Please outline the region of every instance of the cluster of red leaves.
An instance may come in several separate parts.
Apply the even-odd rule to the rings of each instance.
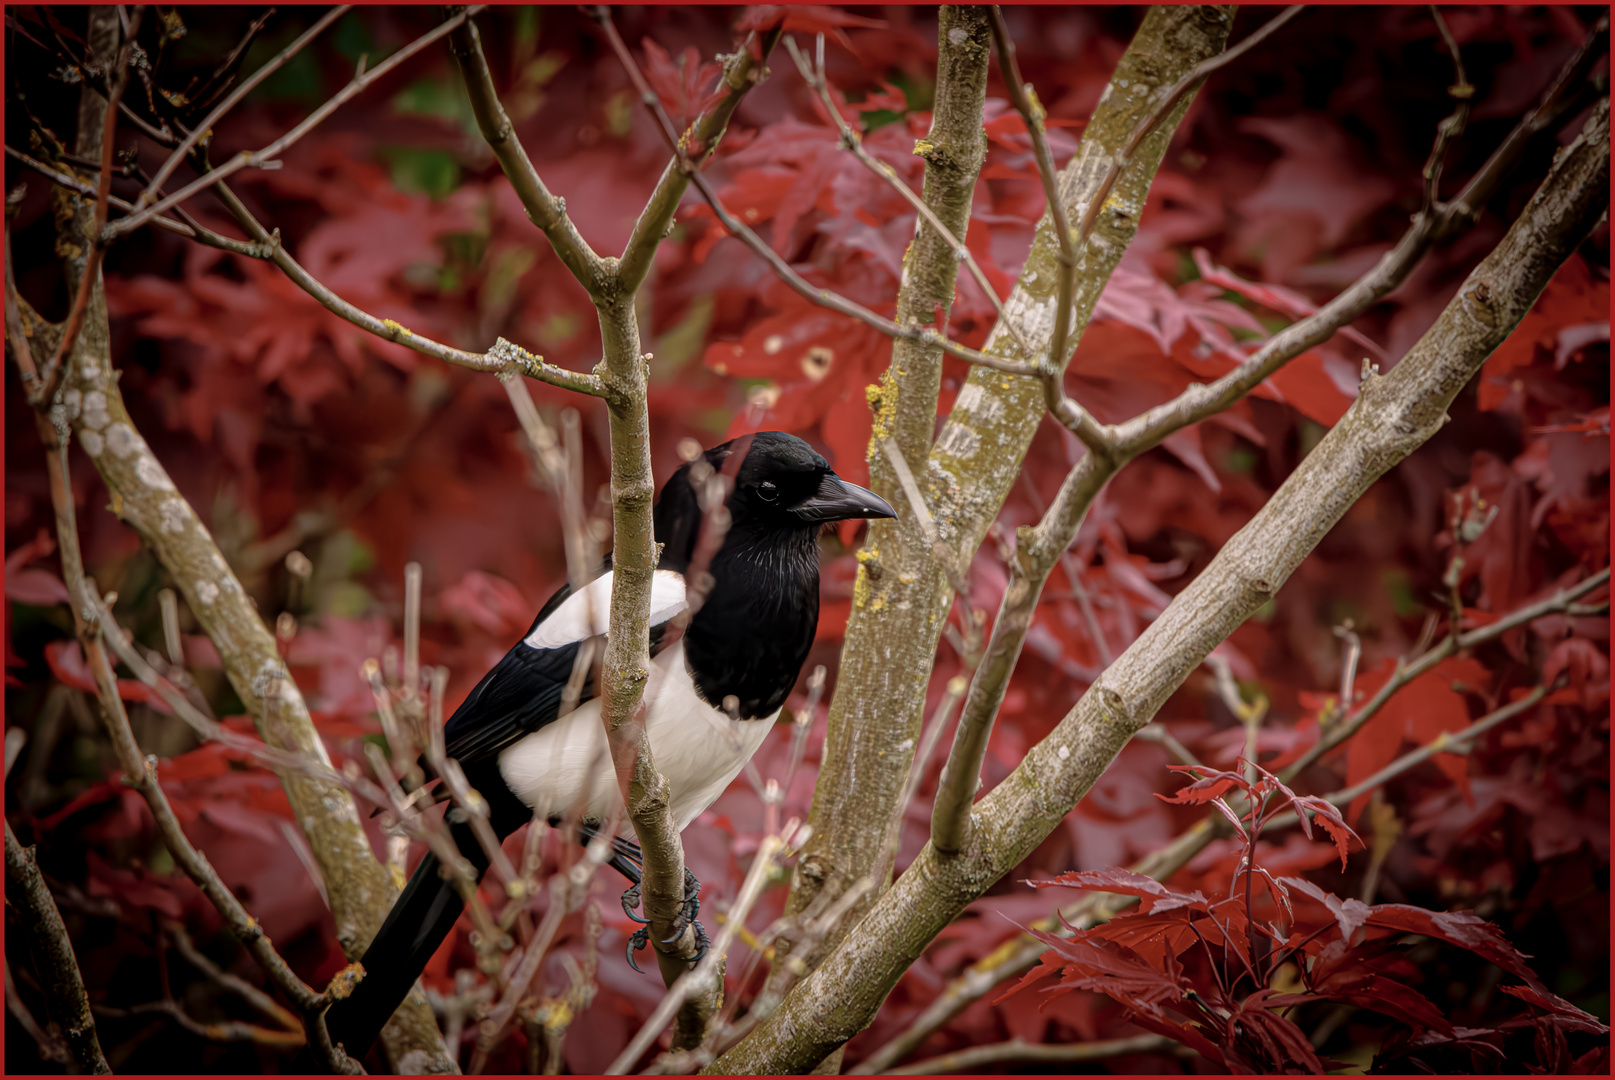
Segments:
[[[107,284],[123,390],[142,432],[211,527],[264,611],[299,616],[287,658],[339,768],[379,731],[358,665],[397,643],[403,564],[425,566],[424,661],[449,666],[451,708],[521,632],[565,570],[551,505],[531,484],[516,424],[499,385],[367,336],[323,309],[269,266],[146,232],[110,253]],[[1423,8],[1360,14],[1314,10],[1202,92],[1155,181],[1138,237],[1105,292],[1070,367],[1067,391],[1105,420],[1119,420],[1221,372],[1372,265],[1407,225],[1436,123],[1450,110],[1443,45]],[[1368,493],[1264,611],[1221,649],[1237,677],[1272,702],[1257,748],[1273,769],[1312,746],[1336,703],[1341,651],[1330,626],[1349,617],[1364,641],[1359,704],[1447,609],[1452,568],[1465,626],[1478,626],[1608,565],[1608,231],[1569,261],[1436,438]],[[1412,910],[1486,906],[1554,992],[1590,1008],[1607,990],[1607,947],[1609,625],[1606,617],[1551,616],[1417,679],[1347,746],[1296,780],[1299,791],[1333,791],[1563,672],[1566,686],[1462,756],[1443,753],[1383,791],[1403,834],[1385,860],[1380,892]],[[312,274],[361,308],[452,344],[481,350],[500,334],[577,370],[599,357],[592,306],[536,233],[468,120],[447,55],[427,54],[396,81],[348,104],[269,172],[242,174],[237,188]],[[1552,145],[1544,139],[1470,234],[1433,254],[1387,302],[1230,411],[1132,464],[1099,500],[1046,592],[992,739],[983,778],[994,785],[1242,525],[1351,402],[1362,357],[1390,366],[1426,328],[1537,183]],[[888,364],[887,340],[799,299],[721,230],[693,195],[657,257],[642,315],[651,364],[652,447],[659,477],[675,466],[677,442],[777,427],[809,437],[849,479],[864,478],[870,419],[864,390]],[[898,195],[837,146],[835,127],[779,57],[741,109],[709,170],[727,205],[808,278],[890,315],[915,219]],[[546,8],[537,19],[500,12],[486,37],[517,131],[584,236],[601,251],[618,251],[667,157],[621,70],[581,13]],[[185,878],[167,872],[148,815],[89,737],[68,732],[38,750],[49,784],[24,805],[49,868],[119,929],[84,936],[91,995],[125,1006],[156,996],[144,963],[158,918],[218,926]],[[1152,852],[1206,810],[1157,799],[1164,751],[1133,743],[1037,854],[966,913],[913,967],[848,1054],[849,1064],[902,1029],[955,976],[1054,905],[1018,880],[1120,865]],[[341,955],[277,780],[255,766],[177,735],[160,744],[163,783],[195,839],[311,982],[334,972]],[[827,33],[829,75],[844,118],[870,127],[864,146],[917,189],[935,58],[934,23],[899,7],[878,21],[820,8],[752,9],[738,26]],[[50,509],[30,416],[8,392],[7,712],[39,713],[52,687],[90,688],[50,561]],[[1480,93],[1446,183],[1460,183],[1548,81],[1583,31],[1570,9],[1481,9],[1447,14]],[[1063,165],[1136,22],[1136,12],[1010,8],[1006,13]],[[988,94],[988,157],[965,240],[1000,297],[1008,293],[1044,207],[1027,136],[993,71]],[[1173,896],[1225,896],[1253,860],[1332,941],[1352,938],[1317,897],[1354,892],[1330,845],[1294,834],[1214,844],[1164,888]],[[714,91],[711,57],[734,46],[733,11],[626,8],[618,22],[675,121],[695,115]],[[383,52],[425,29],[429,15],[369,8],[303,66],[315,89],[258,98],[221,126],[215,158],[268,143],[350,75],[357,51]],[[78,457],[73,478],[88,564],[145,643],[160,643],[155,563],[109,512],[90,463]],[[660,997],[660,984],[615,962],[629,931],[602,873],[601,992],[565,1044],[569,1069],[602,1069]],[[1095,1039],[1128,1019],[1122,1004],[1084,988],[1034,1010],[979,1001],[926,1044],[927,1052],[989,1041]],[[1007,582],[1000,550],[1015,525],[1036,522],[1081,447],[1047,423],[970,578],[972,607],[994,612]],[[762,800],[741,780],[684,838],[709,906],[734,896],[763,826]],[[1245,747],[1244,729],[1197,675],[1159,719],[1204,760],[1227,766]],[[14,234],[24,293],[48,292],[52,256],[43,185],[32,183]],[[833,663],[851,601],[851,555],[828,541],[816,662]],[[605,415],[595,404],[534,384],[541,410],[581,409],[587,482],[606,481]],[[989,299],[963,274],[948,332],[978,346],[994,321]],[[1457,1047],[1471,1030],[1504,1031],[1493,994],[1440,1004]],[[238,709],[205,638],[186,638],[189,668],[222,713]],[[1409,1029],[1359,1013],[1336,1040],[1391,1055]],[[427,985],[446,994],[474,960],[464,923],[427,971]],[[936,762],[904,819],[899,869],[927,838]],[[581,918],[569,916],[541,982],[553,992],[585,948]],[[806,816],[824,729],[822,711],[783,811]],[[1252,918],[1210,903],[1176,917],[1234,926],[1233,941],[1267,940]],[[782,728],[756,758],[761,776],[783,778],[791,747]],[[234,39],[236,15],[195,16],[191,41]],[[141,732],[175,731],[126,679]],[[296,580],[278,560],[294,544],[315,560],[314,577]],[[1454,981],[1480,983],[1478,969],[1443,953],[1433,962]],[[950,408],[966,369],[948,361],[940,410]],[[236,232],[205,197],[194,210],[211,227]],[[960,666],[944,645],[932,697]],[[785,890],[771,889],[753,919],[780,914]],[[1362,923],[1355,938],[1383,942],[1398,927]],[[1209,1034],[1221,1054],[1267,1054]],[[1510,1060],[1561,1060],[1507,1043]],[[1190,948],[1183,978],[1211,977]],[[1387,959],[1374,976],[1414,983]]]
[[[1608,1042],[1571,1057],[1567,1034],[1609,1035],[1607,1025],[1544,988],[1521,955],[1495,926],[1471,914],[1340,898],[1301,877],[1275,877],[1255,856],[1263,828],[1285,810],[1294,813],[1309,840],[1314,822],[1328,834],[1345,866],[1350,842],[1359,839],[1332,804],[1318,797],[1298,796],[1264,768],[1254,768],[1255,781],[1239,773],[1185,765],[1174,769],[1200,778],[1162,800],[1181,805],[1210,805],[1235,826],[1243,852],[1224,899],[1209,900],[1199,891],[1177,892],[1155,880],[1120,868],[1063,874],[1053,880],[1027,882],[1039,888],[1065,886],[1140,898],[1139,909],[1090,930],[1068,926],[1069,938],[1034,929],[1028,931],[1051,947],[1039,964],[999,1000],[1035,989],[1049,1002],[1078,989],[1102,993],[1124,1006],[1134,1024],[1182,1043],[1230,1072],[1319,1074],[1345,1064],[1320,1058],[1307,1033],[1290,1016],[1301,1006],[1322,1002],[1378,1012],[1396,1027],[1374,1061],[1374,1071],[1432,1068],[1450,1050],[1469,1054],[1470,1071],[1487,1071],[1509,1059],[1504,1044],[1516,1032],[1529,1031],[1544,1069],[1597,1075],[1609,1067]],[[1458,1027],[1414,985],[1421,976],[1406,947],[1411,936],[1462,947],[1525,982],[1501,989],[1532,1008],[1486,1027]]]

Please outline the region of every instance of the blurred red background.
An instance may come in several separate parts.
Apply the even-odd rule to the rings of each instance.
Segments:
[[[531,479],[514,415],[498,382],[377,340],[328,313],[272,267],[148,229],[112,249],[105,265],[116,361],[132,416],[268,617],[290,610],[301,622],[287,658],[338,763],[379,730],[358,666],[399,638],[404,564],[425,570],[423,660],[449,667],[451,708],[515,639],[566,573],[554,503]],[[1355,280],[1398,238],[1422,200],[1421,171],[1448,100],[1453,68],[1425,8],[1314,9],[1209,84],[1177,132],[1139,229],[1072,361],[1067,389],[1104,421],[1119,421],[1227,368],[1240,350]],[[1463,550],[1462,603],[1494,616],[1609,565],[1608,225],[1605,221],[1451,410],[1453,422],[1366,494],[1266,608],[1223,647],[1238,679],[1273,703],[1261,748],[1279,755],[1312,738],[1343,659],[1333,628],[1349,618],[1365,644],[1359,688],[1372,691],[1445,605],[1455,520],[1490,521]],[[1472,908],[1496,922],[1553,990],[1608,1021],[1608,617],[1542,620],[1418,682],[1297,789],[1332,791],[1564,671],[1569,685],[1464,757],[1443,755],[1385,790],[1402,830],[1379,879],[1380,897],[1437,909]],[[360,308],[478,351],[502,335],[563,366],[586,370],[600,355],[591,305],[524,214],[476,129],[446,49],[431,49],[342,109],[270,171],[242,173],[236,188],[311,273]],[[1249,398],[1130,465],[1099,499],[1045,597],[992,739],[985,780],[996,783],[1269,495],[1351,402],[1364,355],[1387,368],[1422,334],[1535,189],[1557,144],[1540,135],[1473,229],[1433,253],[1388,301]],[[158,998],[163,921],[179,918],[211,956],[258,980],[196,889],[173,869],[139,797],[119,786],[57,581],[42,453],[13,369],[6,373],[7,719],[31,737],[8,781],[7,818],[38,853],[68,918],[93,1002],[124,1008]],[[808,437],[848,479],[864,482],[870,419],[864,391],[890,360],[881,335],[798,299],[690,198],[643,294],[656,474],[675,467],[677,442],[774,427]],[[845,153],[784,54],[739,112],[709,171],[728,205],[808,277],[889,314],[914,219],[897,195]],[[619,251],[667,155],[591,21],[571,8],[494,10],[480,19],[505,104],[541,173],[597,250]],[[343,962],[276,779],[190,733],[134,688],[134,723],[189,831],[305,978],[317,984]],[[1062,899],[1021,880],[1136,860],[1205,812],[1154,798],[1174,787],[1161,746],[1136,740],[1049,840],[936,942],[848,1051],[849,1066],[904,1027],[947,980]],[[934,77],[934,14],[898,7],[812,15],[829,32],[829,76],[870,128],[865,146],[917,186]],[[1545,88],[1594,18],[1593,9],[1486,7],[1445,13],[1478,91],[1469,126],[1449,157],[1444,191],[1455,191]],[[1008,8],[1023,70],[1049,111],[1057,161],[1068,158],[1142,9]],[[219,130],[214,158],[267,144],[347,80],[359,55],[384,55],[432,26],[430,9],[361,8],[265,83]],[[987,109],[988,163],[967,239],[1001,296],[1013,282],[1044,204],[1026,134],[993,69]],[[678,123],[698,113],[740,9],[648,7],[622,9],[618,25]],[[163,570],[116,518],[89,460],[75,457],[74,487],[88,568],[144,642],[157,644]],[[600,992],[565,1042],[569,1070],[602,1069],[662,995],[660,980],[626,968],[616,882],[601,874]],[[159,1017],[102,1018],[102,1041],[119,1071],[278,1070],[280,1051],[208,1041]],[[1015,1036],[1037,1042],[1108,1036],[1123,1018],[1106,998],[1078,993],[1040,1010],[978,1002],[925,1045],[928,1053]],[[743,779],[684,838],[708,912],[732,899],[762,828],[761,803]],[[78,88],[47,82],[49,20],[81,30],[82,10],[8,11],[7,68],[42,121],[68,133]],[[12,234],[20,291],[51,318],[65,313],[44,180],[7,163],[7,185],[29,184]],[[1191,679],[1157,719],[1207,763],[1228,766],[1245,737],[1204,674]],[[1515,1006],[1469,953],[1431,950],[1422,991],[1466,1025]],[[1035,522],[1081,446],[1046,421],[994,533]],[[179,8],[189,30],[167,59],[178,79],[211,70],[253,13]],[[849,604],[856,522],[825,542],[824,601],[814,662],[834,667]],[[1263,865],[1356,896],[1368,858],[1340,870],[1331,845],[1286,835],[1264,846]],[[606,413],[595,401],[531,383],[541,411],[580,410],[589,496],[606,482]],[[200,1020],[236,1015],[241,1005],[175,959],[173,991]],[[221,717],[241,712],[204,638],[187,639],[191,669]],[[988,300],[964,274],[950,332],[978,346],[993,322]],[[1174,883],[1225,893],[1236,851],[1226,842],[1206,850]],[[1006,577],[993,539],[972,566],[973,605],[994,612]],[[313,21],[296,8],[273,17],[244,64],[250,71]],[[934,767],[906,816],[899,868],[927,837]],[[426,976],[444,994],[474,958],[462,929]],[[785,810],[806,817],[823,725],[822,710]],[[1378,1043],[1383,1019],[1365,1012],[1343,1026],[1335,1056]],[[541,980],[564,986],[559,953],[582,954],[582,917],[572,916]],[[784,725],[756,759],[762,776],[782,776],[789,740]],[[8,1071],[45,1068],[9,1018]],[[219,232],[240,234],[206,195],[190,209]],[[25,147],[29,118],[8,98],[8,142]],[[1181,1069],[1172,1058],[1113,1059],[1116,1069]],[[751,917],[760,927],[784,905],[782,882]],[[941,409],[949,408],[965,369],[949,360]],[[1074,592],[1090,596],[1104,640],[1094,640]],[[293,549],[313,560],[306,584],[283,565]],[[519,1035],[489,1067],[519,1069]],[[959,664],[943,646],[932,696]],[[164,153],[141,141],[148,170]],[[1361,805],[1347,819],[1371,836]]]

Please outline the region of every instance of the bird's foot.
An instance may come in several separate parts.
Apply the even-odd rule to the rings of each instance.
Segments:
[[[640,917],[635,913],[635,909],[641,905],[641,887],[640,883],[635,883],[621,894],[621,905],[626,916],[633,921],[641,924],[645,924],[649,921]]]
[[[702,884],[686,866],[683,898],[679,914],[674,923],[674,934],[669,938],[664,940],[662,944],[672,944],[682,936],[687,925],[694,923],[699,928],[700,924],[695,921],[700,909],[699,892]],[[706,940],[704,930],[698,929],[698,941],[704,954]]]
[[[710,948],[710,940],[704,928],[697,918],[700,906],[699,895],[700,881],[686,868],[684,898],[674,925],[674,933],[660,943],[668,946],[678,941],[688,928],[693,928],[697,951],[691,962],[698,962]],[[634,955],[649,944],[648,924],[640,926],[630,937],[627,946],[627,962],[636,971],[642,971],[635,961]],[[624,910],[633,921],[644,923],[632,910],[640,902],[640,887],[636,885],[625,892],[622,897]]]

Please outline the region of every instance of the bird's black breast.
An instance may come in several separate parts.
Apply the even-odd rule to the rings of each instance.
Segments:
[[[790,534],[769,536],[751,544],[746,536],[733,536],[711,568],[714,586],[684,634],[686,657],[694,684],[705,700],[722,710],[726,698],[734,696],[741,719],[761,719],[777,712],[794,686],[814,640],[818,616],[819,594],[817,529],[803,529]]]

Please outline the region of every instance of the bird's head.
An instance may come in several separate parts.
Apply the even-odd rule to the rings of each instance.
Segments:
[[[807,531],[814,534],[822,525],[848,519],[896,517],[891,507],[883,498],[836,475],[826,460],[801,438],[781,432],[759,432],[713,447],[679,468],[663,489],[655,509],[656,538],[667,546],[663,564],[686,562],[692,554],[703,516],[701,491],[708,485],[721,483],[726,490],[731,532],[744,535]]]

